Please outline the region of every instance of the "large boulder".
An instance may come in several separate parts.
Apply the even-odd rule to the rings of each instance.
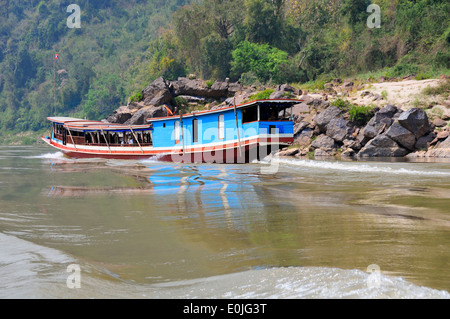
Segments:
[[[409,152],[408,150],[399,146],[396,142],[385,135],[379,135],[373,139],[366,144],[364,148],[358,153],[358,157],[401,157],[406,156]]]
[[[148,106],[139,110],[128,120],[123,124],[130,125],[142,125],[147,123],[146,120],[150,118],[154,118],[167,116],[167,111],[165,107],[163,106]]]
[[[396,122],[387,130],[386,135],[393,140],[403,147],[411,151],[415,149],[416,140],[415,135],[408,130],[406,129],[397,122]]]
[[[172,100],[172,96],[168,84],[164,78],[160,77],[153,82],[142,91],[143,99],[143,105],[155,105],[157,106],[165,104],[170,104]]]
[[[382,133],[392,125],[394,117],[398,111],[397,107],[393,105],[388,105],[383,108],[377,112],[375,114],[365,127],[362,132],[364,138],[369,139],[369,140],[374,138],[378,135]]]
[[[306,146],[311,144],[312,139],[314,135],[314,130],[310,129],[311,128],[307,128],[303,130],[302,130],[300,134],[296,135],[294,138],[294,144],[296,144],[302,146]]]
[[[415,149],[425,151],[429,148],[431,143],[435,140],[437,136],[434,132],[430,132],[430,133],[421,137],[417,139],[415,146]]]
[[[399,124],[414,134],[416,138],[420,138],[420,137],[425,135],[431,130],[431,126],[428,117],[426,113],[423,109],[417,108],[413,108],[401,114],[398,120]]]
[[[300,104],[295,104],[292,111],[294,116],[300,114],[306,113],[310,113],[310,109],[308,105],[305,103],[298,103]]]
[[[301,133],[304,129],[308,128],[311,125],[307,122],[301,121],[294,124],[294,137]]]
[[[106,122],[109,123],[118,124],[122,124],[124,123],[132,117],[132,115],[130,112],[123,110],[127,107],[124,106],[122,107],[121,107],[112,114],[106,118]]]
[[[204,97],[218,99],[227,97],[229,93],[230,83],[226,82],[216,81],[210,86],[205,82],[201,80],[197,79],[192,79],[181,77],[176,81],[172,81],[170,87],[172,88],[174,96],[182,95],[186,95]],[[238,85],[233,85],[233,90],[237,90],[241,87]]]
[[[298,90],[291,86],[287,84],[282,84],[284,85],[279,85],[275,91],[270,95],[270,99],[284,99],[289,98],[293,95],[297,95],[301,94],[301,91]]]
[[[347,121],[341,118],[335,118],[330,121],[326,127],[326,135],[330,137],[336,141],[337,142],[342,142],[351,135],[352,131],[352,127],[351,129],[347,124],[349,123]]]
[[[316,150],[316,149],[320,149],[326,151],[337,149],[337,146],[334,140],[334,139],[331,138],[324,134],[323,134],[319,136],[313,141],[311,145],[311,149]]]
[[[320,130],[322,132],[326,132],[327,128],[327,126],[330,122],[330,121],[339,117],[343,112],[342,110],[335,106],[331,106],[327,108],[322,112],[316,116],[315,121],[315,122],[317,126]]]
[[[242,91],[243,89],[243,87],[240,83],[236,82],[231,82],[233,83],[228,83],[228,96],[233,96],[237,94],[237,93]]]

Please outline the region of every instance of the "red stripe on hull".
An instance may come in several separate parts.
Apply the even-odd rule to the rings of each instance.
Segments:
[[[153,157],[157,155],[134,155],[106,154],[99,154],[89,153],[73,152],[62,150],[63,153],[67,156],[72,158],[83,159],[95,158],[110,159],[127,160],[148,159]]]

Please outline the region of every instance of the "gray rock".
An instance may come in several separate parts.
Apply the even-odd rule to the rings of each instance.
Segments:
[[[447,122],[445,120],[438,118],[434,120],[433,121],[433,125],[437,127],[443,127],[447,126]]]
[[[330,150],[337,149],[337,146],[334,140],[326,135],[323,134],[319,136],[314,140],[311,145],[311,148],[314,149]]]
[[[300,133],[305,129],[310,126],[308,122],[300,121],[302,122],[295,123],[294,126],[294,136],[298,135]]]
[[[343,142],[343,146],[346,148],[350,148],[356,151],[361,149],[362,147],[361,143],[357,140],[345,139]]]
[[[304,95],[299,98],[304,102],[302,103],[304,103],[308,105],[312,105],[314,101],[314,98],[309,95]]]
[[[406,149],[401,147],[394,141],[385,135],[379,135],[367,143],[364,148],[361,149],[357,156],[360,157],[401,157],[405,156],[410,152]]]
[[[167,116],[167,110],[162,106],[156,107],[158,106],[149,106],[143,108],[139,110],[128,120],[123,124],[130,125],[142,125],[147,123],[146,120],[150,118],[162,117]]]
[[[363,133],[364,137],[370,140],[382,133],[391,126],[393,122],[393,118],[398,111],[397,107],[393,105],[388,105],[383,108],[377,112],[375,114],[372,118],[367,124],[362,133]]]
[[[277,155],[280,156],[294,156],[300,152],[300,149],[296,148],[292,148],[282,151],[278,152]]]
[[[278,87],[278,91],[280,91],[289,92],[297,95],[301,95],[302,93],[302,92],[292,86],[288,84],[283,84],[279,86]]]
[[[114,112],[113,114],[109,116],[106,120],[108,123],[118,124],[122,124],[124,123],[132,117],[132,114],[130,113]]]
[[[171,86],[173,90],[173,94],[176,96],[181,95],[188,95],[193,96],[215,98],[215,99],[227,97],[228,95],[230,84],[227,82],[221,82],[217,81],[210,87],[207,86],[206,82],[198,79],[192,79],[181,77],[175,81],[171,82]]]
[[[349,123],[345,120],[341,118],[335,118],[330,121],[326,127],[326,134],[337,142],[343,142],[344,139],[348,137],[352,133],[352,129],[346,125]]]
[[[326,128],[330,121],[339,117],[344,112],[335,106],[330,106],[318,115],[316,116],[315,121],[316,124],[321,131],[322,132],[326,132]]]
[[[131,102],[126,106],[127,110],[128,110],[132,112],[136,110],[138,110],[145,106],[143,102]]]
[[[314,157],[330,157],[335,155],[337,153],[333,150],[328,150],[320,149],[316,149],[314,152]]]
[[[409,150],[413,151],[415,148],[416,140],[415,135],[408,130],[406,129],[397,122],[396,122],[387,130],[386,135],[393,140],[403,147]]]
[[[227,95],[228,90],[229,86],[229,83],[227,82],[217,81],[217,80],[212,84],[211,89],[211,90],[219,92],[218,93],[218,95],[224,96]]]
[[[305,103],[300,103],[293,106],[293,111],[292,111],[294,116],[300,114],[305,113],[309,113],[310,111],[309,106]]]
[[[310,144],[312,139],[314,135],[314,131],[312,129],[308,128],[307,128],[303,130],[302,131],[298,136],[295,136],[294,141],[294,143],[299,145],[302,146],[306,146]]]
[[[205,103],[207,101],[206,98],[202,97],[193,96],[185,95],[180,95],[179,98],[183,98],[185,100],[190,103]]]
[[[431,127],[428,117],[426,113],[423,109],[417,108],[414,108],[402,113],[398,119],[399,124],[414,134],[418,138],[426,134],[430,131]]]
[[[431,143],[435,140],[436,136],[437,135],[432,132],[428,134],[423,136],[418,139],[415,145],[415,149],[420,150],[428,150],[428,147],[429,149]]]
[[[399,110],[395,105],[389,104],[387,105],[381,109],[380,110],[379,112],[383,114],[383,113],[387,114],[385,113],[389,114],[390,117],[393,117]]]
[[[286,93],[287,92],[281,91],[277,91],[273,92],[270,96],[270,99],[283,99],[287,98]]]
[[[344,150],[341,155],[341,157],[347,158],[355,156],[356,152],[351,148]]]
[[[234,95],[239,92],[242,91],[243,87],[240,83],[234,82],[236,83],[229,83],[228,86],[228,95]]]
[[[153,82],[142,91],[143,99],[143,105],[156,105],[158,106],[164,104],[170,104],[172,100],[172,96],[169,87],[168,83],[166,82],[164,78],[160,77]]]

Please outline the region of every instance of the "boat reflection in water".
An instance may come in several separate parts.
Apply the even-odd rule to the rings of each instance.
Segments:
[[[80,160],[74,160],[63,158],[57,158],[50,161],[52,173],[66,173],[71,175],[72,184],[84,184],[82,185],[67,185],[67,179],[61,180],[60,184],[54,184],[47,191],[48,197],[83,197],[104,195],[111,196],[128,196],[151,195],[150,200],[173,205],[176,201],[178,211],[183,212],[202,211],[206,213],[214,211],[221,210],[228,214],[233,210],[239,211],[244,210],[248,203],[262,207],[261,201],[253,185],[261,181],[256,173],[243,175],[241,169],[237,167],[221,165],[186,165],[180,164],[166,165],[158,162],[148,161],[150,165],[145,165],[147,161],[132,162]],[[134,184],[130,186],[120,186],[123,182],[109,183],[116,186],[102,185],[87,185],[83,178],[85,174],[96,175],[100,176],[97,180],[103,179],[106,173],[111,180],[131,179],[125,184]],[[92,182],[95,184],[95,177]]]

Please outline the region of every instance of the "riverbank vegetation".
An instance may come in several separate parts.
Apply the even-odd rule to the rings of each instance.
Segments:
[[[397,77],[414,74],[417,79],[435,78],[442,74],[449,75],[450,47],[450,27],[444,22],[449,20],[450,2],[442,0],[373,0],[220,0],[190,1],[186,0],[144,1],[134,0],[98,1],[78,0],[81,11],[81,29],[71,29],[66,26],[68,1],[33,1],[23,2],[1,1],[0,12],[0,65],[0,142],[7,142],[4,138],[15,132],[38,131],[46,127],[46,117],[52,115],[86,117],[92,119],[102,119],[130,99],[138,100],[140,91],[160,75],[169,80],[192,74],[210,82],[227,78],[244,84],[287,83],[310,91],[321,90],[330,79],[350,77],[364,80]],[[367,23],[372,13],[366,9],[371,2],[380,6],[381,28],[370,28]],[[59,53],[59,60],[54,60],[54,53]]]

